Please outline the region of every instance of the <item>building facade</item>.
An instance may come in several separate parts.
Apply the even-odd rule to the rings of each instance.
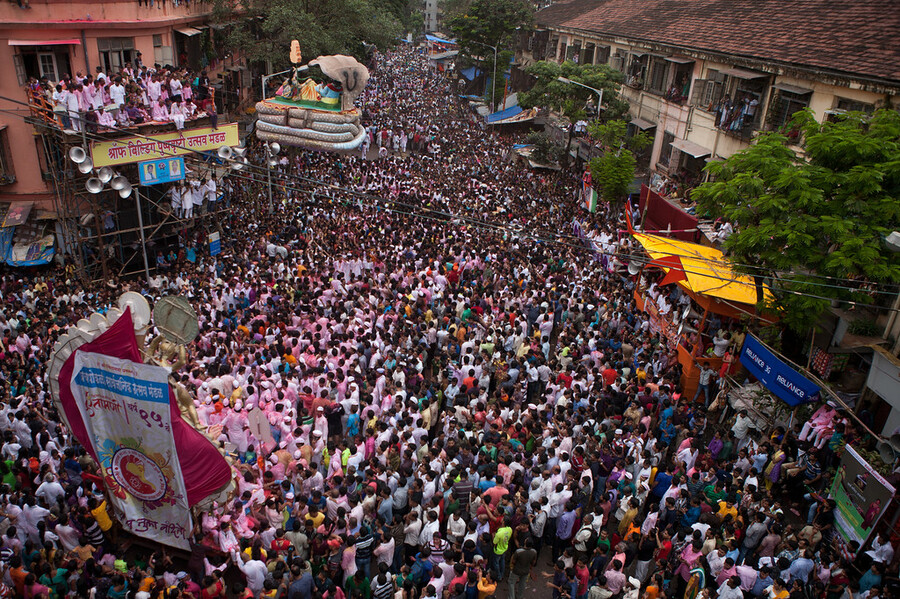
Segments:
[[[820,121],[843,111],[870,111],[887,106],[895,106],[900,94],[900,44],[894,34],[900,26],[900,12],[890,0],[861,3],[836,3],[817,0],[789,3],[767,0],[748,2],[741,0],[571,0],[552,4],[535,15],[538,28],[524,43],[517,58],[521,68],[536,60],[575,61],[581,64],[607,64],[626,75],[620,94],[630,103],[631,131],[642,130],[655,139],[649,157],[651,170],[661,178],[675,177],[690,184],[702,177],[701,170],[708,160],[726,158],[746,147],[758,131],[777,130],[794,135],[787,125],[795,111],[809,107]]]
[[[423,9],[424,31],[427,33],[434,33],[440,31],[441,21],[441,12],[439,2],[439,0],[423,0],[422,5]]]
[[[127,63],[133,63],[139,56],[143,64],[184,65],[199,69],[204,63],[204,49],[212,32],[207,22],[213,6],[207,2],[181,2],[170,0],[19,0],[0,4],[0,71],[6,74],[0,81],[0,202],[29,201],[48,209],[52,206],[53,180],[45,149],[33,126],[23,119],[30,111],[19,103],[26,102],[25,86],[30,78],[46,77],[55,84],[64,74],[96,74],[98,68],[104,73],[116,72]]]

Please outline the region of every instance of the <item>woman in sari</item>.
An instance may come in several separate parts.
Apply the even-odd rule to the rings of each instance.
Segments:
[[[781,445],[779,444],[771,457],[767,466],[764,470],[766,489],[770,491],[774,483],[777,483],[780,477],[781,467],[787,457]]]

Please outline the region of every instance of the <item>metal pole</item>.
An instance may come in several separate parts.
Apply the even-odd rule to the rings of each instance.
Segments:
[[[497,51],[497,46],[493,46],[494,54],[493,76],[492,81],[492,108],[495,112],[497,109],[495,102],[495,93],[497,85],[496,82]]]
[[[271,170],[270,157],[267,156],[266,161],[267,170],[268,188],[268,209],[270,215],[274,212],[273,199],[272,183]]]
[[[142,214],[141,197],[139,189],[139,186],[135,186],[136,202],[140,237],[141,241],[142,253],[145,273],[148,284],[150,283],[150,275],[146,247],[146,242]]]

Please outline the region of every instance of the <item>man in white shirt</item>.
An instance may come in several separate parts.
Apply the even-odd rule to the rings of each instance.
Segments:
[[[125,88],[120,77],[117,77],[114,83],[109,87],[109,92],[112,104],[117,107],[122,106],[125,102]]]

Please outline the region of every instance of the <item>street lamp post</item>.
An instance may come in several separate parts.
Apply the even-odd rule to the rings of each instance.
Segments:
[[[479,42],[473,40],[470,42],[480,45],[485,46],[492,49],[494,53],[493,69],[492,86],[492,92],[491,96],[492,104],[492,111],[496,110],[495,98],[496,84],[496,77],[497,55],[497,46],[493,46],[485,43]]]
[[[558,81],[569,84],[573,84],[587,89],[592,91],[598,95],[598,103],[597,107],[598,115],[601,108],[603,96],[603,90],[594,88],[573,80],[561,76],[557,78]]]

